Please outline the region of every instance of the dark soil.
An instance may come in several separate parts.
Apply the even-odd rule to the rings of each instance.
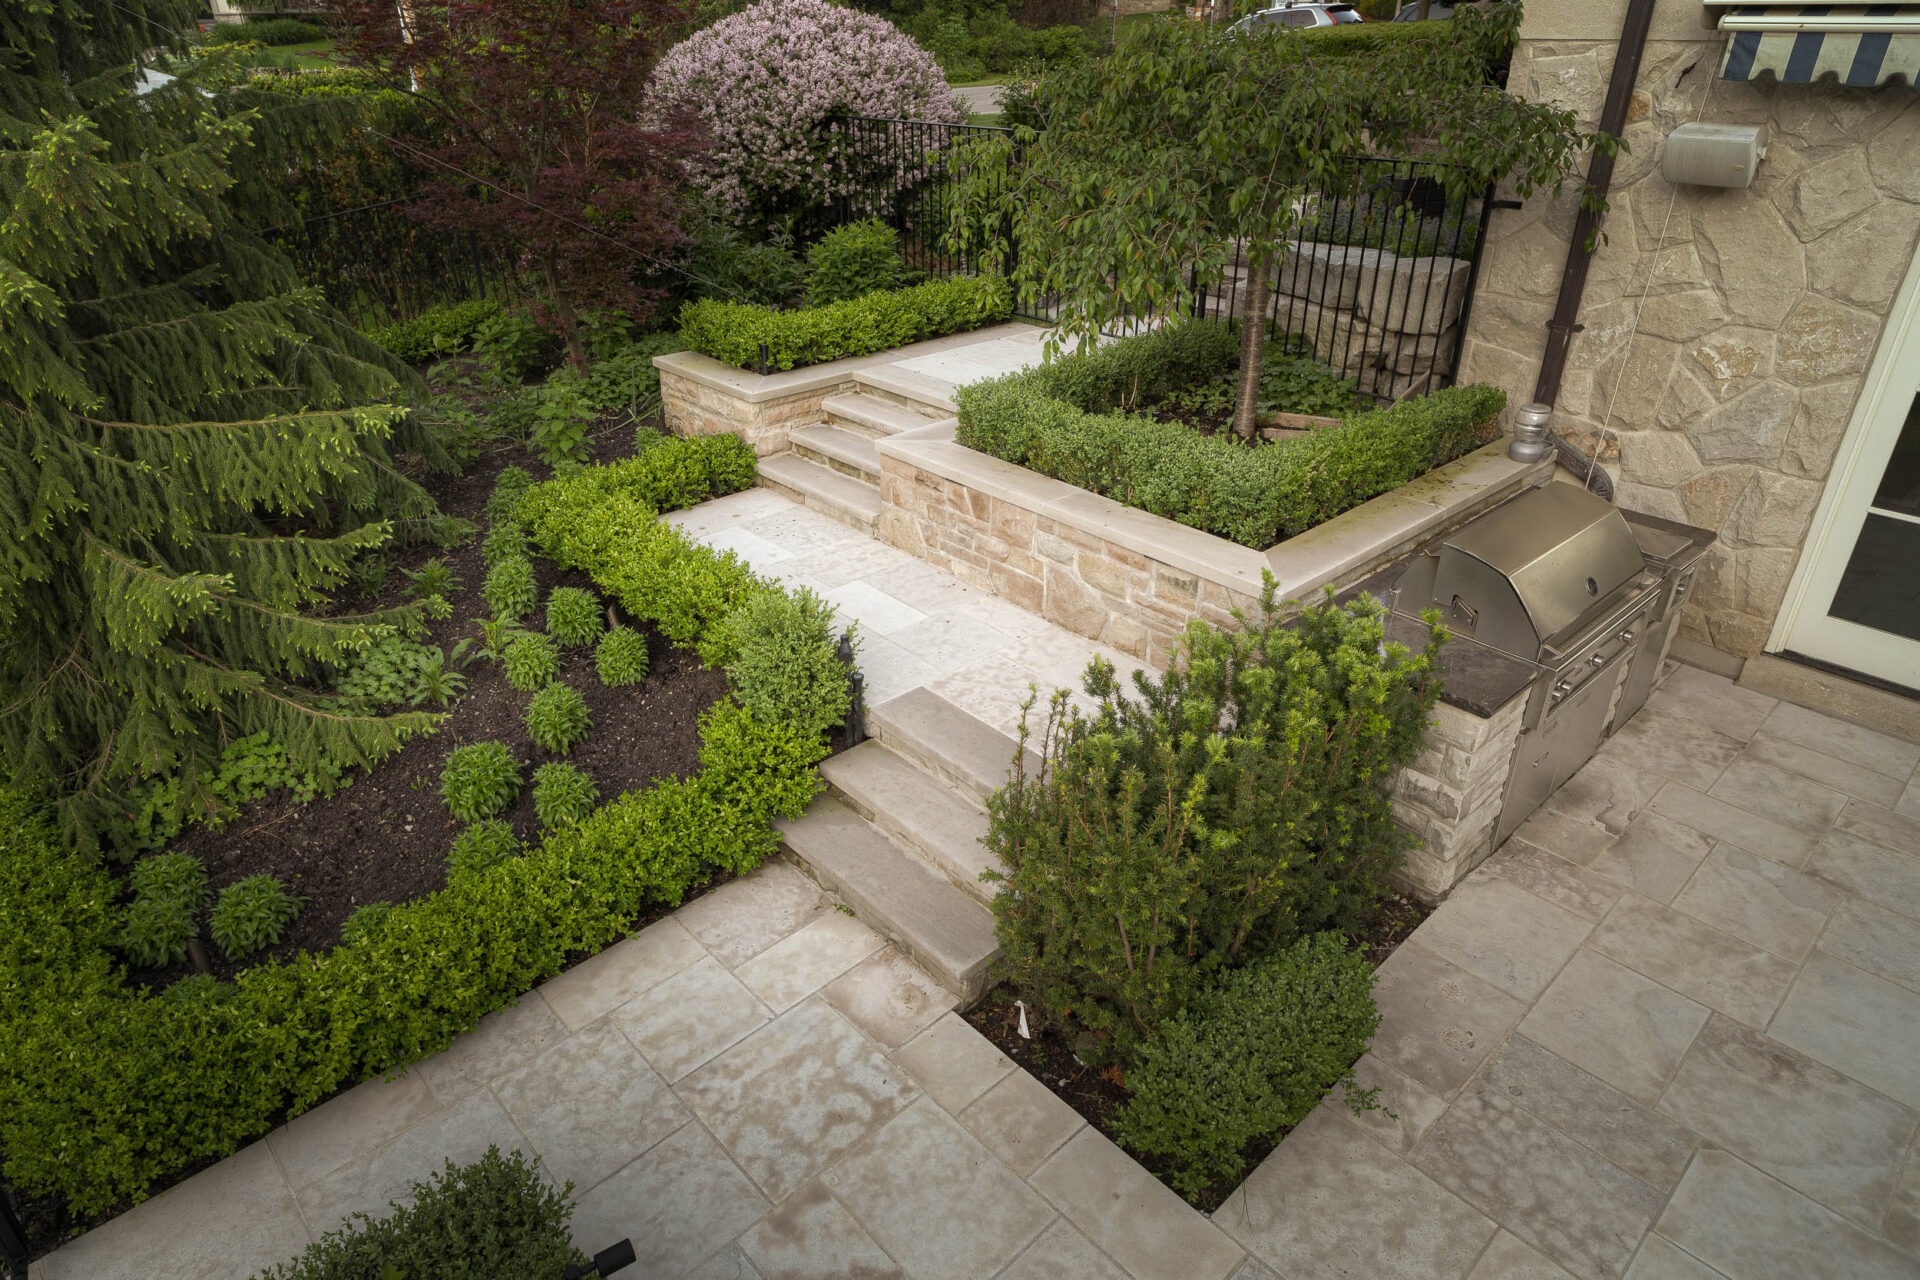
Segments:
[[[1075,1029],[1067,1022],[1045,1019],[1031,1004],[1026,1009],[1030,1038],[1019,1036],[1021,992],[1012,984],[1002,984],[989,991],[981,1002],[963,1015],[972,1026],[1102,1133],[1115,1139],[1115,1121],[1129,1099],[1124,1070],[1118,1065],[1095,1067],[1083,1063],[1074,1051]],[[1383,903],[1363,943],[1364,954],[1377,968],[1425,918],[1430,910],[1410,898],[1394,895]],[[1239,1183],[1215,1182],[1189,1201],[1202,1212],[1211,1213],[1223,1203]],[[1249,1172],[1271,1153],[1290,1130],[1249,1142],[1242,1152]],[[1148,1171],[1167,1184],[1174,1167],[1166,1160],[1130,1152]]]

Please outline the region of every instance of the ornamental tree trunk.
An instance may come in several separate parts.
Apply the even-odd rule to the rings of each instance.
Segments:
[[[1256,253],[1251,257],[1245,280],[1245,304],[1241,321],[1241,359],[1232,428],[1235,435],[1248,444],[1257,439],[1257,417],[1271,268],[1266,253]]]

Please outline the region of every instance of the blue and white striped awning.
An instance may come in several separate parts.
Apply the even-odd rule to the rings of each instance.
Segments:
[[[1723,79],[1745,81],[1771,73],[1780,83],[1810,83],[1827,77],[1849,86],[1870,87],[1897,80],[1920,85],[1920,4],[1846,6],[1763,3],[1738,5],[1723,9],[1719,27],[1730,34],[1720,73]]]

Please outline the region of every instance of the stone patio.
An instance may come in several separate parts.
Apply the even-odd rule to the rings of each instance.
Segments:
[[[590,1249],[631,1236],[647,1280],[870,1276],[1226,1280],[1347,1276],[1381,1280],[1656,1280],[1916,1276],[1920,1262],[1920,747],[1765,698],[1688,667],[1676,669],[1642,714],[1433,915],[1383,968],[1377,993],[1385,1021],[1359,1072],[1392,1110],[1358,1119],[1330,1101],[1290,1136],[1211,1220],[1191,1210],[951,1012],[954,998],[780,859],[553,980],[405,1075],[354,1089],[36,1264],[33,1280],[249,1277],[359,1210],[376,1214],[411,1181],[496,1144],[538,1155],[551,1178],[575,1183],[577,1239]],[[787,580],[816,586],[861,624],[873,698],[928,687],[1009,730],[1028,681],[1068,681],[1095,646],[773,495],[753,491],[675,517],[685,530]]]

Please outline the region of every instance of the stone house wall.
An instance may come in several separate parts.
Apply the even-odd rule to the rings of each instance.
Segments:
[[[1760,653],[1768,638],[1892,302],[1920,241],[1920,93],[1900,83],[1875,89],[1720,80],[1717,72],[1726,37],[1705,27],[1700,0],[1661,0],[1632,105],[1601,244],[1594,257],[1554,423],[1563,436],[1600,455],[1618,480],[1620,504],[1718,531],[1682,625],[1685,636],[1742,658]],[[1468,326],[1460,380],[1503,386],[1515,406],[1530,400],[1575,212],[1573,195],[1536,194],[1518,211],[1496,211]],[[1520,96],[1565,107],[1590,125],[1597,119],[1612,67],[1625,0],[1530,0],[1507,88]],[[1661,148],[1672,129],[1692,121],[1766,125],[1771,150],[1745,191],[1671,186],[1657,173]]]

